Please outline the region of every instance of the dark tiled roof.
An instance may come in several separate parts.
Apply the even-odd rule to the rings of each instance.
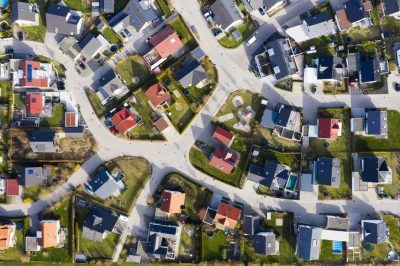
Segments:
[[[363,221],[364,231],[363,229],[364,238],[364,242],[368,243],[377,244],[384,242],[387,240],[386,227],[386,223],[383,221],[374,220],[372,221]]]
[[[53,142],[55,136],[55,132],[50,130],[39,130],[31,132],[30,141],[33,142]]]
[[[319,58],[318,71],[318,79],[332,79],[333,77],[333,56],[327,56]]]
[[[326,21],[330,20],[331,18],[328,13],[321,13],[314,16],[310,16],[308,17],[304,20],[307,24],[309,26],[315,25],[323,22]]]
[[[346,2],[345,1],[344,5],[348,19],[349,19],[349,21],[353,23],[361,20],[365,17],[363,9],[359,0],[350,0]]]
[[[66,6],[58,5],[59,4],[50,3],[50,4],[46,13],[58,16],[66,17],[70,11],[70,8]]]

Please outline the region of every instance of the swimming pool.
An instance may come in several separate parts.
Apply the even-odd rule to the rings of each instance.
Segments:
[[[333,241],[333,253],[342,253],[342,247],[343,249],[342,241]]]
[[[286,189],[289,190],[293,191],[295,187],[297,182],[297,178],[299,178],[295,175],[290,175],[287,182]]]
[[[8,0],[1,0],[1,7],[4,8],[8,6]]]

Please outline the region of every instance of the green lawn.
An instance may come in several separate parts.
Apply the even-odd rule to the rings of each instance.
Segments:
[[[253,21],[247,21],[235,27],[242,35],[242,38],[238,41],[235,40],[232,35],[233,30],[225,36],[220,39],[219,43],[226,48],[230,48],[232,49],[237,47],[243,43],[256,29],[256,26]]]
[[[219,117],[228,114],[233,114],[233,118],[223,123],[229,130],[236,132],[243,135],[247,135],[249,134],[241,131],[235,130],[233,126],[234,124],[239,122],[239,118],[237,114],[240,109],[249,106],[255,111],[256,115],[259,112],[261,104],[261,100],[260,96],[251,92],[247,90],[239,90],[232,93],[212,121],[217,122]],[[242,106],[238,107],[235,106],[232,101],[236,96],[240,96],[242,98],[243,102]],[[250,123],[253,128],[254,126],[254,117]]]
[[[175,103],[170,107],[166,110],[167,115],[170,120],[175,127],[177,128],[178,132],[182,132],[185,127],[190,121],[195,114],[194,113],[191,109],[189,104],[186,100],[183,95],[179,92],[180,96],[175,98]]]
[[[192,165],[205,173],[214,177],[224,182],[237,187],[241,186],[241,177],[248,153],[247,151],[241,153],[239,161],[236,168],[233,173],[229,174],[225,174],[225,173],[209,165],[209,160],[207,155],[196,147],[192,147],[189,152],[189,159]]]
[[[348,93],[349,88],[348,81],[347,79],[342,79],[338,84],[330,82],[324,82],[324,86],[323,91],[324,94],[343,94]]]
[[[354,135],[353,139],[354,147],[357,152],[376,151],[400,151],[400,141],[398,141],[400,138],[400,113],[396,111],[392,110],[387,110],[388,137],[387,139],[381,139],[373,137],[368,136]]]
[[[137,198],[149,179],[151,174],[151,166],[148,161],[142,158],[131,157],[129,158],[119,158],[114,161],[107,163],[107,167],[111,172],[115,169],[120,169],[124,173],[124,177],[123,181],[125,185],[125,189],[118,198],[113,197],[112,200],[111,205],[116,208],[120,209],[128,214],[134,205]]]
[[[39,25],[37,26],[23,26],[22,28],[23,30],[26,34],[26,39],[29,40],[40,42],[44,42],[46,31],[46,18],[45,14],[46,10],[46,5],[47,7],[45,0],[38,0],[36,1],[39,7],[40,14],[39,15]]]
[[[126,133],[127,138],[130,139],[149,139],[162,140],[163,138],[162,134],[153,126],[153,123],[150,116],[149,117],[149,112],[146,112],[146,108],[140,103],[134,104],[136,103],[132,103],[132,105],[136,110],[138,112],[142,119],[142,124],[139,124],[134,128]]]
[[[57,72],[59,76],[65,77],[65,73],[63,69],[61,68],[61,64],[58,62],[52,59],[41,55],[37,55],[34,59],[43,63],[52,63]]]
[[[194,230],[195,232],[193,236],[190,235],[182,228],[178,254],[179,254],[180,259],[185,258],[185,259],[189,259],[191,261],[196,261],[200,260],[199,255],[201,241],[200,237],[201,233],[201,230],[196,229],[195,225],[190,224],[186,224],[183,226],[191,228],[190,229],[190,230]]]
[[[28,186],[30,187],[25,187],[23,191],[22,198],[25,199],[32,199],[30,200],[35,201],[39,200],[40,196],[42,193],[42,191],[46,189],[44,186]]]
[[[24,246],[24,236],[22,231],[16,231],[16,235],[17,241],[15,246],[6,250],[5,251],[0,253],[0,261],[5,262],[4,266],[5,265],[12,265],[16,264],[14,262],[21,262],[22,258],[24,254],[25,247]],[[10,264],[6,264],[9,262]],[[13,263],[11,264],[12,261]]]
[[[276,161],[280,163],[289,166],[293,170],[291,171],[296,172],[300,171],[300,165],[301,157],[300,153],[284,153],[271,150],[268,150],[266,154],[266,159]]]
[[[321,243],[321,247],[320,260],[323,261],[339,261],[344,262],[344,255],[341,253],[338,254],[334,253],[333,252],[333,241],[327,240],[322,240]]]
[[[329,2],[325,2],[321,4],[320,4],[312,9],[310,11],[311,15],[315,16],[322,13],[327,13],[332,17],[330,18],[334,18],[335,14],[331,5]]]
[[[14,105],[17,107],[21,108],[25,107],[25,100],[22,96],[26,97],[25,96],[25,95],[20,94],[22,93],[14,93]]]
[[[44,118],[41,122],[41,126],[44,127],[57,127],[64,126],[60,123],[64,120],[64,105],[62,104],[55,104],[53,107],[53,116]]]
[[[114,44],[121,43],[121,39],[118,34],[117,35],[111,27],[108,27],[104,29],[102,33],[105,38],[112,44]]]
[[[71,9],[75,10],[80,11],[83,13],[90,13],[90,10],[89,5],[88,5],[86,0],[64,0],[65,4],[71,8]],[[120,0],[119,0],[115,2],[122,1]]]
[[[123,82],[131,89],[139,87],[150,79],[151,75],[149,71],[142,58],[138,55],[132,55],[122,61],[119,61],[115,68],[116,73],[120,76]],[[139,78],[138,82],[134,84],[133,82],[133,78]]]
[[[376,40],[380,38],[380,31],[378,27],[371,27],[369,28],[364,29],[360,29],[352,28],[347,34],[347,36],[351,38],[351,42],[354,43],[363,42],[365,41]]]
[[[374,263],[381,262],[386,262],[388,261],[387,256],[388,254],[391,250],[390,246],[388,243],[384,242],[385,243],[375,244],[371,244],[372,250],[370,251],[366,251],[364,248],[363,255],[364,260],[369,261],[374,261]]]
[[[114,2],[114,14],[116,14],[125,8],[125,7],[129,1],[130,0],[119,0]]]
[[[220,230],[217,230],[211,238],[207,236],[203,231],[202,236],[202,260],[205,261],[211,261],[213,260],[220,261],[223,259],[221,254],[223,249],[227,247],[229,243],[227,237],[227,236],[224,232]]]
[[[399,224],[400,220],[399,218],[392,215],[385,215],[384,214],[383,219],[386,223],[389,230],[389,240],[396,250],[396,251],[400,250],[400,229]]]
[[[244,250],[244,262],[253,262],[259,264],[265,264],[278,263],[284,265],[294,264],[294,263],[298,262],[298,258],[295,256],[296,240],[295,236],[293,232],[292,218],[292,214],[288,213],[284,213],[272,212],[271,220],[264,219],[264,225],[268,230],[272,230],[275,234],[279,242],[279,255],[273,256],[267,256],[256,254],[254,252],[254,248],[249,242],[245,243]],[[283,226],[276,226],[276,219],[279,218],[283,219]]]
[[[197,42],[196,41],[191,34],[189,30],[183,20],[180,16],[177,16],[168,22],[168,23],[177,33],[184,45],[185,44],[189,49],[193,49],[197,46]],[[163,1],[165,0],[160,0]]]
[[[166,1],[167,0],[156,0],[156,1],[162,12],[164,17],[166,18],[170,16],[171,14],[172,16],[172,12]]]
[[[8,103],[8,98],[12,93],[12,82],[8,81],[0,81],[0,103]]]
[[[207,207],[207,204],[212,195],[212,192],[205,188],[200,186],[197,184],[178,174],[173,173],[164,177],[157,191],[160,195],[164,189],[180,191],[185,193],[185,206],[182,213],[190,217],[191,221],[197,223],[201,223],[201,220],[199,216],[199,211]]]
[[[284,150],[285,151],[298,151],[302,148],[301,147],[300,143],[296,141],[292,141],[272,135],[272,129],[262,128],[264,127],[258,127],[256,133],[256,143],[261,144],[267,140],[268,144],[273,146],[276,148],[280,148]]]
[[[108,103],[105,105],[103,105],[98,97],[95,92],[91,91],[87,91],[87,96],[90,103],[94,111],[99,118],[102,117],[108,112],[117,106],[117,100],[114,98]]]

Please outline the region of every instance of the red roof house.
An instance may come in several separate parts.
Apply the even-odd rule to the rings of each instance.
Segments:
[[[238,160],[238,156],[236,154],[229,151],[221,147],[217,147],[212,156],[209,162],[209,165],[227,174],[230,174],[235,167],[236,164]]]
[[[162,117],[159,119],[155,122],[154,121],[154,126],[161,132],[165,130],[165,129],[169,127],[169,126],[166,120]]]
[[[161,105],[164,105],[167,101],[171,99],[171,96],[161,84],[162,83],[157,83],[149,88],[145,93],[146,97],[150,100],[151,104],[156,108]]]
[[[40,87],[45,88],[49,87],[50,83],[50,79],[48,75],[49,75],[47,71],[41,68],[41,64],[40,62],[25,60],[21,60],[18,72],[19,82],[19,86],[26,87]]]
[[[161,208],[161,210],[169,214],[180,213],[181,209],[185,202],[185,193],[184,193],[177,191],[164,190],[162,193]]]
[[[228,146],[232,143],[234,136],[231,132],[224,129],[220,127],[217,127],[214,132],[213,136],[212,137],[216,140]]]
[[[339,136],[341,135],[341,124],[339,120],[340,119],[328,118],[319,118],[318,121],[318,138],[329,139],[335,139]]]
[[[18,183],[17,179],[7,179],[6,182],[6,195],[9,196],[19,196],[20,194],[20,187]]]
[[[241,214],[241,210],[238,208],[227,203],[221,201],[218,206],[218,210],[214,218],[214,222],[217,228],[223,230],[225,230],[225,228],[234,229],[240,218]]]
[[[43,110],[43,98],[41,94],[27,94],[25,98],[25,104],[26,112],[29,114],[41,114]]]
[[[74,112],[65,112],[65,127],[78,127],[78,113]]]
[[[167,58],[175,53],[184,46],[184,45],[177,34],[171,26],[167,25],[162,29],[151,37],[149,41],[152,45],[154,48],[162,58]]]
[[[111,121],[114,125],[117,130],[121,133],[124,134],[131,129],[136,126],[136,116],[126,108],[123,108],[112,116]]]

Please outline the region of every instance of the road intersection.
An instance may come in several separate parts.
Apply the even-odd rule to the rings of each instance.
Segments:
[[[236,188],[215,179],[199,171],[190,164],[188,156],[189,149],[200,135],[211,128],[211,121],[232,92],[239,89],[248,89],[261,94],[270,101],[286,103],[304,108],[304,112],[314,112],[320,107],[383,107],[396,110],[400,110],[400,95],[391,92],[387,95],[318,95],[280,91],[267,84],[260,82],[252,73],[247,70],[249,59],[252,51],[243,47],[233,50],[227,50],[220,46],[209,30],[200,12],[198,2],[193,0],[188,5],[187,0],[175,0],[175,8],[189,25],[196,25],[199,36],[199,45],[215,64],[219,74],[219,82],[218,86],[204,107],[183,134],[164,142],[138,141],[129,141],[118,138],[110,133],[102,124],[93,111],[85,93],[84,87],[90,87],[96,77],[103,73],[112,66],[106,65],[99,69],[91,76],[83,78],[75,71],[72,60],[58,49],[46,44],[26,41],[0,41],[1,46],[12,45],[16,52],[22,52],[40,54],[51,58],[64,64],[67,68],[66,75],[67,79],[66,85],[79,105],[82,114],[89,129],[98,143],[98,152],[86,162],[70,177],[66,183],[37,202],[0,205],[0,216],[14,216],[32,215],[37,213],[61,199],[75,187],[83,183],[92,171],[106,161],[119,156],[128,155],[145,157],[152,165],[152,176],[139,197],[129,217],[127,229],[123,234],[120,242],[125,239],[126,235],[145,235],[143,229],[147,227],[143,218],[150,215],[152,210],[146,206],[147,197],[154,193],[158,185],[166,174],[176,171],[211,190],[259,210],[274,209],[294,212],[301,221],[311,220],[315,221],[322,218],[317,214],[339,212],[356,212],[365,214],[378,211],[400,213],[400,202],[396,200],[381,200],[353,195],[353,200],[337,200],[323,201],[313,198],[302,199],[295,201],[262,196],[248,190]],[[265,39],[275,31],[273,27],[267,26],[259,30],[258,40]],[[114,259],[118,257],[122,245],[119,245],[114,255]]]

